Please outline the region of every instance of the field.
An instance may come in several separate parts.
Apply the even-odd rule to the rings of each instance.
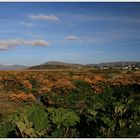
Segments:
[[[89,68],[82,69],[55,71],[38,71],[34,70],[20,71],[0,71],[0,138],[7,138],[20,137],[27,138],[72,138],[115,137],[140,137],[140,71],[138,70],[100,70]]]

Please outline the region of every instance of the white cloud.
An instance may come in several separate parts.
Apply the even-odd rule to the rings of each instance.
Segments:
[[[34,40],[30,41],[25,41],[25,45],[38,46],[40,46],[45,47],[49,45],[49,43],[47,41],[43,40]]]
[[[51,15],[39,14],[37,15],[29,15],[29,18],[36,20],[45,20],[54,22],[59,21],[59,17],[56,16],[52,14]]]
[[[69,35],[65,37],[65,40],[73,41],[74,40],[78,40],[78,37],[73,35]]]
[[[20,24],[25,26],[26,27],[30,28],[34,26],[32,23],[26,22],[21,22]]]
[[[11,49],[15,47],[23,45],[28,46],[38,46],[45,47],[49,46],[49,42],[48,42],[45,40],[28,40],[18,39],[15,39],[11,40],[0,40],[0,50],[6,50]]]

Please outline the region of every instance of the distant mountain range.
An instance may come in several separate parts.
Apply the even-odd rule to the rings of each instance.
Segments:
[[[34,70],[40,69],[38,70],[45,69],[49,69],[47,70],[54,69],[66,69],[75,68],[79,68],[84,67],[82,68],[86,67],[84,68],[88,67],[92,67],[96,66],[100,67],[107,66],[109,67],[114,66],[112,67],[126,66],[131,65],[140,66],[140,62],[122,62],[124,61],[120,62],[111,62],[96,64],[87,64],[85,65],[72,63],[68,63],[53,61],[47,61],[49,62],[40,65],[34,66],[33,66],[27,69]]]
[[[123,61],[117,62],[109,62],[105,63],[93,64],[87,64],[85,65],[73,63],[67,63],[55,61],[48,61],[48,62],[38,65],[33,66],[29,67],[31,66],[17,65],[10,65],[12,66],[4,65],[0,65],[0,70],[20,70],[24,69],[31,70],[47,70],[62,69],[70,69],[75,68],[88,67],[92,67],[96,66],[101,67],[106,66],[111,67],[115,67],[126,66],[131,65],[140,66],[140,62],[133,62],[135,61],[127,62]]]
[[[10,65],[12,66],[4,65],[0,65],[0,70],[20,70],[29,68],[29,66],[19,65]]]
[[[126,61],[120,61],[116,62],[109,62],[105,63],[93,64],[88,64],[85,66],[109,66],[107,67],[115,66],[113,67],[126,66],[131,65],[140,66],[140,62],[136,61],[128,61],[130,62]]]

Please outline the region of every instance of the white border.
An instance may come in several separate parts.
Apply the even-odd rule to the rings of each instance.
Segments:
[[[0,4],[2,2],[140,2],[140,0],[86,0],[88,1],[84,0],[39,0],[41,1],[37,0],[0,0]],[[89,139],[87,138],[49,138],[49,140],[54,139],[52,140],[64,139],[62,140],[73,139],[71,140],[76,139],[74,140],[79,139],[83,139],[81,140],[85,139]],[[94,139],[105,140],[103,139],[110,140],[108,139],[120,140],[127,139],[129,138],[90,138],[94,140]],[[27,140],[36,140],[40,138],[27,138],[25,139]],[[140,138],[130,138],[128,139],[131,140],[138,140],[136,139],[140,140]],[[12,140],[10,139],[12,138],[0,138],[0,140],[8,140],[6,139]],[[12,139],[18,140],[21,140],[21,138],[13,138]],[[44,139],[46,140],[46,138],[42,138],[40,139]],[[26,138],[22,138],[23,139],[24,139]]]
[[[84,0],[39,0],[41,1],[37,0],[0,0],[0,2],[140,2],[140,0],[86,0],[88,1]]]

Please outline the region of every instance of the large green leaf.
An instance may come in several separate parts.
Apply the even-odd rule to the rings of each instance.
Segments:
[[[9,133],[14,130],[14,125],[10,123],[7,123],[0,125],[0,138],[7,138]]]
[[[65,109],[63,108],[53,109],[55,108],[49,108],[47,109],[50,114],[50,118],[53,124],[54,124],[58,127],[56,128],[60,128],[60,126],[69,127],[76,125],[76,122],[77,124],[80,120],[78,116],[73,112]]]
[[[34,129],[38,131],[41,131],[48,128],[49,126],[48,114],[47,113],[44,109],[44,108],[39,107],[35,107],[33,108],[32,109],[30,114],[29,112],[29,117],[28,115],[29,120],[33,122],[34,126]]]

